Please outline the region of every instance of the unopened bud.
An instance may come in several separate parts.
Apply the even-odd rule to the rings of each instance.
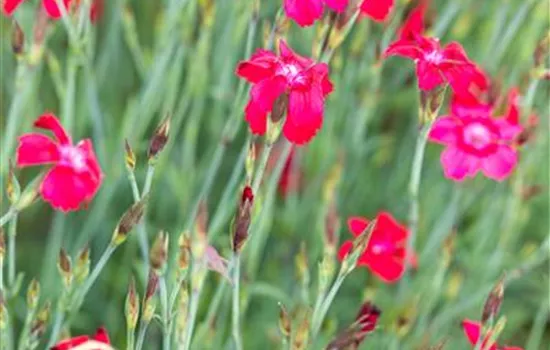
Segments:
[[[75,278],[78,283],[82,283],[87,278],[89,274],[90,264],[90,250],[88,246],[85,246],[78,254],[78,255],[75,267]]]
[[[488,296],[485,302],[483,310],[481,319],[481,323],[484,324],[491,319],[495,320],[498,315],[500,308],[504,295],[504,291],[505,275],[503,275],[496,284],[491,291]]]
[[[13,52],[16,56],[20,56],[23,53],[24,49],[24,33],[22,29],[16,21],[14,19],[13,23],[12,42],[12,48]]]
[[[10,160],[9,162],[9,168],[6,186],[6,189],[7,197],[9,201],[12,205],[16,203],[18,201],[21,194],[21,191],[19,183],[15,175],[15,172],[13,164]]]
[[[334,258],[335,257],[330,254],[326,252],[325,253],[322,260],[319,264],[319,277],[320,285],[319,287],[324,289],[327,287],[333,276],[335,267]]]
[[[325,216],[325,235],[324,235],[326,246],[326,250],[332,253],[335,249],[337,239],[336,234],[338,232],[340,225],[340,220],[337,212],[336,205],[333,199],[328,206],[328,210]]]
[[[139,311],[139,295],[137,294],[134,277],[131,277],[128,292],[125,304],[125,309],[127,328],[130,329],[135,329],[137,323]]]
[[[533,55],[533,59],[535,67],[539,67],[544,65],[545,59],[549,54],[550,50],[550,33],[548,33],[543,39],[539,41],[535,49],[535,51]]]
[[[39,282],[35,279],[32,279],[28,287],[27,294],[27,302],[28,308],[29,310],[33,310],[37,307],[40,296],[40,286]]]
[[[63,281],[65,288],[68,289],[70,288],[72,283],[73,277],[71,260],[66,251],[62,248],[60,251],[58,258],[58,269]]]
[[[199,1],[202,17],[202,21],[204,25],[204,27],[209,28],[213,26],[215,15],[215,8],[216,10],[215,1],[213,0],[201,0],[203,1]]]
[[[419,119],[420,125],[423,125],[428,122],[431,122],[437,118],[440,109],[442,105],[446,89],[445,87],[436,87],[431,90],[427,91],[423,90],[420,91],[420,104]]]
[[[170,118],[166,117],[161,123],[155,131],[151,140],[150,145],[148,151],[148,157],[149,161],[153,161],[164,148],[168,141],[169,132],[170,126]]]
[[[47,301],[38,312],[36,316],[31,325],[31,337],[34,339],[40,339],[46,329],[47,324],[50,316],[51,306],[50,302]]]
[[[342,262],[342,269],[347,273],[351,272],[356,266],[360,256],[362,255],[368,245],[370,238],[375,227],[377,222],[376,218],[375,220],[370,221],[370,222],[362,233],[354,239],[352,247],[350,253],[346,256]]]
[[[292,346],[292,349],[297,350],[301,350],[306,349],[309,342],[310,321],[309,320],[309,312],[306,312],[296,331],[296,332]]]
[[[276,124],[280,122],[287,112],[289,97],[290,96],[286,93],[282,93],[275,101],[271,112],[271,121]]]
[[[188,232],[183,232],[180,237],[178,244],[179,249],[178,258],[179,272],[182,273],[188,269],[189,265],[190,257],[191,243]]]
[[[295,260],[295,264],[298,277],[299,280],[302,281],[302,284],[307,285],[309,284],[309,279],[310,279],[308,263],[307,252],[305,242],[302,242],[300,246],[300,252],[296,255]]]
[[[117,246],[121,244],[126,240],[128,235],[135,227],[139,222],[144,214],[147,200],[147,196],[136,203],[125,212],[121,218],[114,232],[112,237],[111,244]]]
[[[125,139],[125,162],[126,166],[129,171],[134,171],[136,163],[136,158],[135,154],[132,149],[127,139]]]
[[[150,257],[150,264],[153,269],[158,270],[163,269],[166,262],[169,241],[169,237],[164,231],[160,231],[157,236],[151,248]]]
[[[279,328],[282,335],[286,338],[290,338],[291,332],[291,320],[289,315],[286,309],[282,303],[279,303],[279,309],[280,307],[279,316]]]
[[[242,192],[237,211],[234,221],[232,231],[232,248],[234,252],[240,252],[243,245],[246,241],[248,237],[248,232],[251,220],[251,213],[254,197],[254,195],[251,186],[245,186]]]
[[[20,212],[35,202],[39,197],[39,188],[40,184],[41,176],[37,176],[25,189],[18,198],[17,202],[13,204],[16,211]]]
[[[206,201],[201,200],[198,207],[198,210],[195,222],[195,231],[198,239],[202,240],[206,240],[208,225],[208,209]]]
[[[188,308],[189,298],[187,284],[183,283],[180,290],[179,297],[179,310],[177,318],[177,325],[179,332],[183,334],[187,327],[187,322]]]
[[[154,297],[156,293],[158,285],[159,277],[155,271],[152,268],[149,273],[148,281],[143,301],[142,308],[142,317],[145,322],[150,322],[153,318],[156,307],[156,300]]]

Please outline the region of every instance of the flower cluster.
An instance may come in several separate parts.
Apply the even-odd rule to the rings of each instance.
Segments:
[[[42,7],[49,17],[56,20],[61,18],[62,12],[58,5],[58,0],[42,0]],[[2,4],[2,8],[3,12],[6,16],[11,16],[16,10],[25,0],[3,0]],[[96,22],[102,14],[103,8],[103,0],[93,0],[90,9],[90,18],[92,22]],[[65,9],[70,9],[70,8],[74,2],[78,6],[79,1],[67,0],[62,0]]]

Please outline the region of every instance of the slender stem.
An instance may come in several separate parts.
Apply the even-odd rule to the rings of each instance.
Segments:
[[[52,347],[56,342],[58,338],[65,317],[65,313],[63,309],[63,304],[62,306],[63,301],[61,299],[58,301],[58,305],[53,325],[52,330],[48,344],[46,348],[48,349]]]
[[[233,310],[232,315],[232,333],[235,345],[235,350],[243,350],[240,329],[240,255],[237,251],[233,256],[234,264],[234,276],[233,281],[234,285],[233,287],[232,308]]]
[[[155,170],[155,165],[153,164],[149,164],[147,171],[144,187],[142,193],[142,197],[146,196],[150,191],[151,190],[152,182]]]
[[[67,69],[67,78],[63,109],[62,120],[64,127],[69,134],[74,133],[74,114],[76,83],[78,64],[77,58],[74,53],[71,53],[68,58]]]
[[[11,289],[15,282],[16,260],[16,248],[15,250],[17,227],[17,214],[14,214],[11,221],[8,232],[8,277],[7,275],[8,281],[8,285]]]
[[[72,305],[71,309],[74,310],[80,307],[80,306],[89,290],[103,269],[107,262],[110,257],[115,250],[116,246],[111,244],[107,247],[89,276],[84,283],[76,299],[76,303]]]
[[[17,214],[17,212],[15,208],[11,207],[1,218],[0,216],[0,227],[4,226],[7,223]]]
[[[134,172],[129,170],[128,175],[130,182],[133,196],[134,202],[137,202],[141,199],[140,194],[136,179]]]
[[[127,327],[127,350],[134,350],[135,348],[135,329],[134,329],[131,327]]]
[[[312,317],[312,326],[311,339],[315,339],[315,338],[330,307],[337,293],[346,277],[350,273],[341,269],[334,283],[318,309],[314,310]]]
[[[167,291],[166,280],[164,276],[161,275],[159,283],[159,292],[160,296],[161,308],[163,327],[163,350],[171,350],[170,344],[171,338],[171,325],[172,323],[170,319],[171,317],[169,310],[168,299],[168,295]]]
[[[29,346],[29,340],[28,338],[32,320],[33,320],[35,313],[35,309],[32,309],[28,311],[27,316],[25,319],[24,325],[20,335],[18,347],[19,350],[24,350],[28,348]]]
[[[204,283],[205,276],[196,278],[192,280],[197,281],[197,285],[192,284],[191,293],[189,301],[189,308],[186,323],[186,327],[184,339],[184,345],[183,349],[191,349],[191,342],[197,314],[198,308],[198,304]],[[195,276],[200,273],[199,269],[205,268],[197,262],[193,261],[191,276]]]
[[[258,165],[254,179],[253,185],[252,188],[254,194],[256,194],[261,184],[263,177],[269,158],[271,152],[273,148],[273,143],[267,142],[266,143],[263,150],[261,155],[260,162]]]
[[[141,320],[138,333],[137,342],[135,349],[136,350],[141,350],[143,346],[146,333],[149,323],[150,322],[145,322],[142,320]]]

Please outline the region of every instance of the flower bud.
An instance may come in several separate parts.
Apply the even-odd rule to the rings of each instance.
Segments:
[[[90,267],[90,251],[88,246],[85,246],[78,254],[78,255],[75,267],[75,278],[78,283],[83,283],[88,276]]]
[[[307,348],[309,342],[310,320],[309,322],[310,313],[306,312],[296,331],[296,332],[292,346],[292,350],[302,350]]]
[[[481,319],[481,323],[484,324],[491,319],[495,320],[498,315],[500,308],[504,295],[504,291],[505,275],[503,275],[493,288],[489,294],[485,302],[483,310]]]
[[[179,249],[178,256],[178,260],[179,272],[182,273],[186,271],[189,267],[190,255],[191,244],[188,232],[183,232],[180,237],[178,244]]]
[[[135,329],[137,323],[139,311],[139,296],[136,290],[134,277],[131,277],[128,292],[125,304],[125,312],[127,327],[129,329]]]
[[[10,204],[14,205],[19,199],[21,194],[21,189],[18,181],[15,175],[15,172],[13,164],[10,160],[9,162],[9,168],[6,186],[6,191],[7,197],[10,203]]]
[[[199,1],[200,8],[200,12],[202,15],[202,21],[204,25],[204,27],[209,28],[211,28],[214,22],[215,14],[215,8],[216,10],[215,1],[213,0],[201,0],[203,1]]]
[[[289,95],[286,93],[282,93],[275,101],[271,112],[271,116],[270,118],[273,123],[276,124],[280,122],[286,114],[289,100]]]
[[[51,306],[50,302],[48,300],[38,312],[36,316],[31,325],[31,338],[36,340],[40,339],[46,329],[47,324],[50,316]]]
[[[136,157],[127,139],[125,139],[125,164],[128,170],[130,171],[134,171],[136,163]]]
[[[534,66],[537,67],[543,66],[545,61],[545,58],[549,55],[550,51],[550,33],[548,33],[543,39],[539,41],[535,49],[535,51],[533,55]]]
[[[440,109],[442,105],[445,94],[446,88],[444,87],[437,87],[428,91],[420,90],[420,101],[419,122],[421,126],[428,122],[431,122],[437,118]]]
[[[198,207],[198,210],[195,222],[195,229],[196,235],[198,239],[206,241],[208,226],[208,208],[205,200],[201,200]]]
[[[339,229],[340,225],[340,219],[337,212],[336,205],[334,199],[329,203],[327,212],[325,216],[325,235],[324,235],[326,247],[325,248],[327,251],[334,252],[337,241],[336,235]]]
[[[279,309],[280,307],[279,316],[279,328],[281,333],[285,338],[289,339],[291,335],[291,320],[288,313],[286,309],[282,303],[279,303]]]
[[[152,268],[149,272],[148,282],[142,305],[142,318],[144,322],[148,323],[152,320],[156,307],[156,300],[154,297],[156,293],[158,285],[159,277]]]
[[[22,29],[17,22],[18,21],[13,20],[12,44],[12,50],[14,54],[18,57],[22,55],[24,50],[24,39],[25,39],[23,30]]]
[[[245,243],[248,237],[248,232],[251,220],[251,213],[254,197],[254,195],[251,186],[245,186],[241,195],[236,215],[233,222],[232,233],[232,248],[234,252],[240,252],[244,243]]]
[[[153,161],[164,148],[168,141],[169,132],[170,126],[170,118],[166,117],[157,128],[154,133],[149,146],[148,153],[148,158],[150,162]]]
[[[342,269],[347,273],[351,272],[356,266],[359,258],[365,250],[368,245],[371,236],[373,231],[376,226],[377,219],[370,221],[370,222],[362,233],[354,239],[352,248],[350,252],[344,259],[342,262]]]
[[[58,258],[58,269],[63,281],[65,289],[69,289],[71,286],[73,278],[72,267],[71,260],[66,251],[62,248],[60,251]]]
[[[366,302],[362,304],[354,322],[348,328],[343,331],[327,346],[327,350],[345,349],[350,348],[354,349],[358,348],[361,343],[368,334],[375,330],[379,318],[381,313],[380,309],[370,302]]]
[[[28,287],[27,294],[27,302],[28,308],[29,310],[33,310],[37,307],[40,296],[40,286],[39,282],[35,279],[32,279]]]
[[[169,237],[164,231],[160,231],[157,236],[151,248],[150,255],[150,264],[153,269],[157,270],[161,270],[164,268],[166,261],[169,241]]]
[[[124,213],[116,227],[113,234],[111,242],[112,245],[117,246],[121,244],[126,240],[128,235],[135,227],[139,222],[144,214],[146,204],[147,200],[147,195],[138,202],[133,205]]]

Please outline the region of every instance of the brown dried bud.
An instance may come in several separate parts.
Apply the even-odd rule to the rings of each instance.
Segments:
[[[134,171],[136,162],[136,158],[135,154],[132,149],[127,139],[125,139],[125,162],[126,166],[129,171]]]
[[[198,238],[202,240],[206,239],[208,227],[208,208],[205,200],[201,200],[198,207],[198,210],[195,222],[195,231]]]
[[[279,313],[279,328],[283,337],[288,338],[286,339],[290,338],[291,332],[291,320],[289,315],[286,309],[282,303],[279,303],[280,310]]]
[[[24,50],[24,39],[25,39],[23,30],[22,29],[17,22],[18,21],[13,20],[12,44],[12,48],[13,52],[16,56],[18,56],[22,54]]]
[[[533,59],[535,67],[538,67],[543,65],[545,60],[545,57],[549,55],[550,49],[550,33],[543,38],[543,39],[539,41],[535,49],[535,51],[533,55]]]
[[[142,319],[147,323],[151,321],[154,315],[156,307],[156,300],[153,298],[157,290],[159,278],[158,274],[152,269],[149,271],[148,284],[147,282],[146,292],[144,296],[142,307]]]
[[[40,286],[39,282],[35,279],[32,279],[28,287],[27,294],[27,302],[28,308],[29,310],[33,310],[37,307],[40,296]]]
[[[125,304],[125,311],[127,327],[129,329],[135,329],[137,323],[139,311],[139,296],[137,293],[135,285],[135,281],[133,277],[131,277],[127,296]]]
[[[347,349],[348,348],[357,349],[366,336],[370,333],[375,330],[378,320],[381,313],[380,309],[370,302],[364,302],[361,307],[354,323],[353,323],[346,329],[339,334],[326,348],[328,350]]]
[[[336,232],[337,232],[340,225],[340,222],[336,207],[335,201],[331,201],[329,205],[328,210],[325,216],[325,240],[327,248],[334,250],[337,242]]]
[[[72,283],[73,276],[71,260],[66,251],[62,248],[60,251],[58,258],[58,269],[63,280],[64,285],[66,289],[69,289]]]
[[[496,284],[489,294],[485,302],[482,314],[481,321],[482,324],[486,323],[489,319],[495,320],[498,315],[500,308],[504,295],[504,291],[505,275],[503,275]]]
[[[189,266],[191,247],[191,243],[188,232],[183,232],[180,236],[178,243],[179,250],[178,255],[178,260],[179,272],[182,273],[187,270]]]
[[[155,131],[151,140],[150,145],[148,151],[148,158],[150,161],[156,158],[158,155],[164,148],[168,140],[170,125],[170,118],[166,117],[161,123]]]
[[[309,310],[304,316],[302,320],[298,326],[294,339],[292,348],[295,350],[301,350],[306,349],[309,342],[310,322],[309,320],[310,316]]]
[[[271,121],[276,124],[277,123],[284,117],[287,111],[289,96],[287,93],[283,93],[274,102],[271,114]]]
[[[133,205],[124,213],[119,222],[113,234],[111,242],[112,245],[117,246],[121,244],[126,240],[128,235],[135,227],[139,222],[144,214],[147,200],[147,195],[138,202]]]
[[[157,236],[151,248],[150,255],[150,264],[153,269],[158,270],[163,269],[166,262],[168,249],[169,239],[168,235],[164,231],[160,231]]]
[[[78,254],[75,269],[75,278],[78,283],[82,283],[88,277],[90,266],[90,251],[88,246],[85,246]]]
[[[420,125],[424,125],[426,122],[430,122],[436,119],[438,115],[440,109],[442,105],[445,94],[446,88],[444,87],[437,87],[428,91],[420,90],[420,106],[419,119]]]
[[[246,241],[248,237],[248,232],[251,220],[251,213],[254,197],[254,195],[251,186],[245,186],[242,192],[237,211],[236,215],[234,219],[232,231],[232,248],[234,252],[240,252],[243,245]]]

